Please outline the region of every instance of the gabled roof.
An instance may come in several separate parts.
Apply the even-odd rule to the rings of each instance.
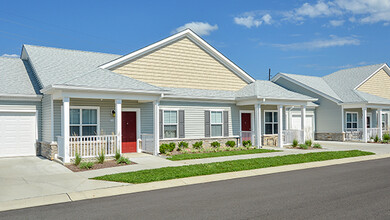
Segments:
[[[10,58],[0,57],[0,95],[37,95],[37,91],[34,88],[33,82],[30,80],[29,75],[30,70],[28,65],[25,65],[24,61],[18,58]]]
[[[291,100],[312,101],[316,101],[317,99],[298,93],[289,90],[276,84],[276,83],[269,81],[260,80],[256,80],[255,82],[248,85],[236,92],[236,97],[239,98],[253,98],[251,97],[260,98],[272,99]]]
[[[162,40],[141,49],[131,53],[107,62],[101,65],[100,68],[107,69],[111,69],[117,66],[130,61],[138,58],[142,56],[174,42],[185,37],[189,38],[191,40],[217,60],[223,64],[246,82],[250,83],[256,80],[248,74],[243,70],[218,51],[191,30],[187,29],[180,32]]]
[[[387,103],[386,99],[366,93],[357,91],[356,88],[358,87],[378,71],[383,68],[389,69],[386,63],[372,65],[359,67],[340,70],[326,76],[322,77],[308,76],[291,74],[279,73],[271,80],[275,82],[281,77],[311,90],[338,103],[356,103],[360,102],[371,103]]]

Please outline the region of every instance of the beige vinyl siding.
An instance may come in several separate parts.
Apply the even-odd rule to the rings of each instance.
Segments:
[[[382,69],[379,71],[364,83],[356,90],[364,92],[374,95],[385,98],[390,99],[390,77],[386,72],[384,69]]]
[[[200,138],[205,138],[205,110],[220,110],[229,112],[229,135],[230,137],[239,135],[239,108],[234,104],[228,104],[208,103],[186,102],[161,101],[160,106],[161,109],[171,109],[184,110],[185,114],[185,138],[193,139]]]
[[[53,141],[52,140],[51,133],[51,119],[52,121],[51,114],[51,95],[43,95],[42,102],[42,141],[49,142]]]
[[[193,42],[188,38],[183,38],[175,42],[130,62],[121,65],[113,69],[114,72],[128,76],[157,86],[169,87],[207,89],[222,90],[238,90],[248,84]]]

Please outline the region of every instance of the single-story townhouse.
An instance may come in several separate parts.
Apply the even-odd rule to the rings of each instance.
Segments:
[[[161,143],[185,141],[191,144],[197,141],[203,141],[206,146],[215,141],[224,142],[231,140],[241,143],[245,140],[250,140],[257,146],[267,145],[282,147],[296,139],[302,142],[306,139],[314,139],[323,124],[317,115],[324,103],[317,93],[307,94],[303,91],[297,91],[295,84],[285,85],[279,80],[269,81],[256,80],[193,32],[188,29],[124,56],[119,55],[28,45],[23,45],[20,58],[0,58],[0,157],[37,155],[41,155],[50,159],[58,158],[67,164],[77,153],[86,158],[94,157],[102,151],[110,157],[117,151],[122,153],[135,152],[149,152],[157,155]]]
[[[389,66],[385,63],[341,70],[325,76],[321,77],[279,73],[271,80],[281,86],[290,90],[313,97],[317,98],[316,120],[315,137],[316,140],[352,141],[361,141],[366,142],[370,139],[374,139],[377,135],[380,140],[384,132],[389,133],[390,123],[389,117],[390,111],[390,71]]]

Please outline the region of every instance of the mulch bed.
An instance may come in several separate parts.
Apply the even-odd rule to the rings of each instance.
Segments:
[[[120,163],[122,164],[117,164],[115,160],[110,160],[106,161],[102,164],[98,163],[95,163],[94,166],[90,169],[82,169],[73,164],[64,165],[73,172],[79,172],[91,170],[95,170],[100,169],[114,167],[122,166],[126,166],[135,164],[137,163],[131,162],[130,164]]]

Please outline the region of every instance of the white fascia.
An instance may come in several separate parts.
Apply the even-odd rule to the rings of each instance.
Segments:
[[[356,89],[358,88],[367,81],[378,72],[382,69],[385,68],[387,69],[385,70],[388,74],[390,77],[390,70],[389,66],[386,63],[384,64],[379,68],[371,74],[370,75],[369,77],[368,77],[355,87],[354,90],[358,90]]]

